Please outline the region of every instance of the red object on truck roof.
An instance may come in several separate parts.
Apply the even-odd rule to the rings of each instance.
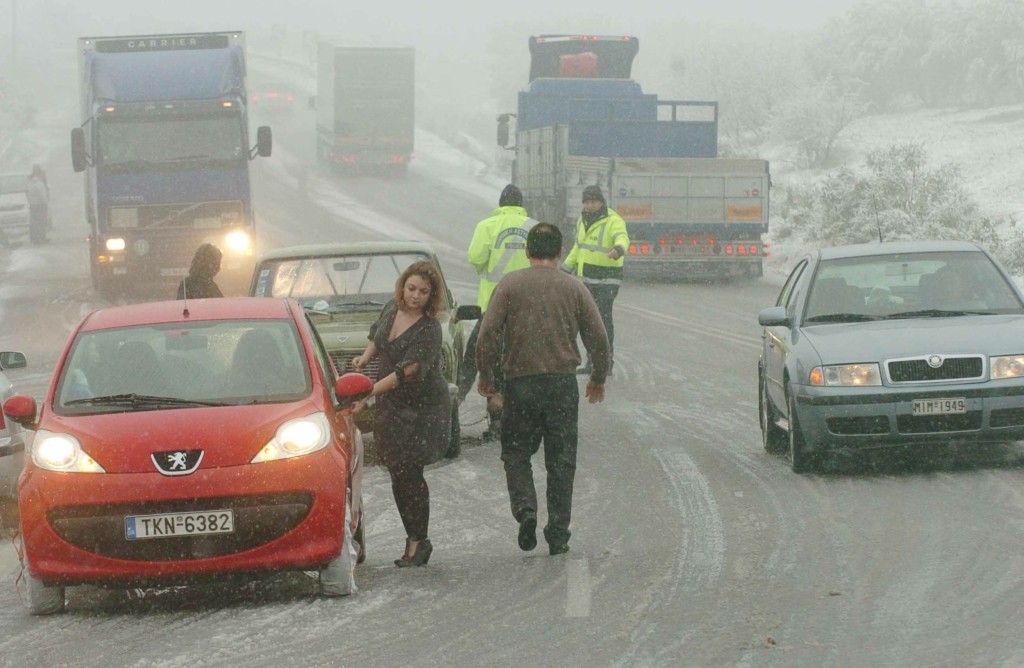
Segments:
[[[559,56],[559,76],[565,78],[575,78],[596,77],[598,69],[598,57],[596,53],[592,52],[584,52],[576,54],[566,54]]]

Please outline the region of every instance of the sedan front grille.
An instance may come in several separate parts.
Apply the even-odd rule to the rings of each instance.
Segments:
[[[887,363],[887,367],[890,380],[894,383],[914,383],[959,380],[982,380],[985,369],[984,359],[979,354],[970,356],[944,357],[939,366],[935,367],[929,364],[928,357],[908,359],[891,360]]]

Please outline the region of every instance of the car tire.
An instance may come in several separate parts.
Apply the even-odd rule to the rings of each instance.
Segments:
[[[767,392],[767,381],[762,372],[759,371],[759,417],[764,450],[772,454],[783,454],[788,447],[785,430],[778,426],[775,421],[776,415]]]
[[[339,555],[319,570],[319,584],[320,594],[327,597],[345,596],[357,593],[358,589],[355,577],[355,569],[358,562],[359,554],[354,532],[351,527],[351,514],[353,504],[350,500],[346,505],[346,511],[343,520],[343,539]],[[361,529],[362,521],[356,531]]]
[[[817,456],[808,451],[807,444],[796,415],[795,400],[791,391],[786,391],[789,428],[789,452],[791,468],[794,473],[800,474],[814,472],[817,468]]]
[[[26,569],[25,574],[27,585],[27,602],[30,614],[38,616],[55,614],[65,611],[65,586],[47,585],[30,574]]]
[[[356,564],[361,564],[365,562],[366,556],[366,546],[364,536],[364,519],[360,518],[359,524],[353,535],[354,540],[358,545]]]
[[[459,404],[456,398],[453,403],[451,414],[451,423],[448,447],[444,456],[448,459],[453,459],[459,457],[461,453],[461,428],[459,414]]]

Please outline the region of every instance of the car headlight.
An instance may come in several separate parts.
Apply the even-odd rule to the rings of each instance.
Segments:
[[[990,375],[991,379],[1000,379],[1015,378],[1024,376],[1024,355],[1009,355],[1007,356],[998,356],[990,358]]]
[[[811,385],[824,386],[878,386],[882,385],[879,367],[877,363],[832,365],[816,367],[811,371],[809,380]]]
[[[273,439],[264,446],[256,456],[252,459],[251,463],[257,463],[277,460],[305,455],[324,448],[329,441],[330,433],[330,426],[325,414],[317,413],[306,417],[287,421],[279,427]]]
[[[44,430],[38,430],[33,440],[31,454],[33,463],[40,468],[53,471],[73,473],[105,473],[104,469],[93,458],[83,451],[77,439],[70,435],[54,433]]]

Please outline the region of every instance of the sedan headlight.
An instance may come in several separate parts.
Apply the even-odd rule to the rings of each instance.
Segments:
[[[35,435],[32,445],[31,455],[33,463],[40,468],[53,471],[73,473],[105,473],[105,471],[93,458],[83,451],[77,439],[71,435],[55,433],[40,429]]]
[[[329,441],[330,433],[330,426],[325,414],[317,413],[306,417],[292,420],[284,423],[279,427],[273,439],[263,447],[257,455],[253,458],[251,463],[257,463],[277,460],[305,455],[324,448]]]
[[[1010,355],[1008,356],[999,356],[990,358],[990,373],[991,379],[1002,379],[1015,378],[1024,376],[1024,355]]]
[[[226,235],[225,242],[226,246],[233,254],[240,255],[252,255],[252,238],[245,230],[234,230]]]
[[[811,371],[809,380],[811,385],[823,386],[878,386],[882,385],[879,367],[877,363],[832,365],[816,367]]]

